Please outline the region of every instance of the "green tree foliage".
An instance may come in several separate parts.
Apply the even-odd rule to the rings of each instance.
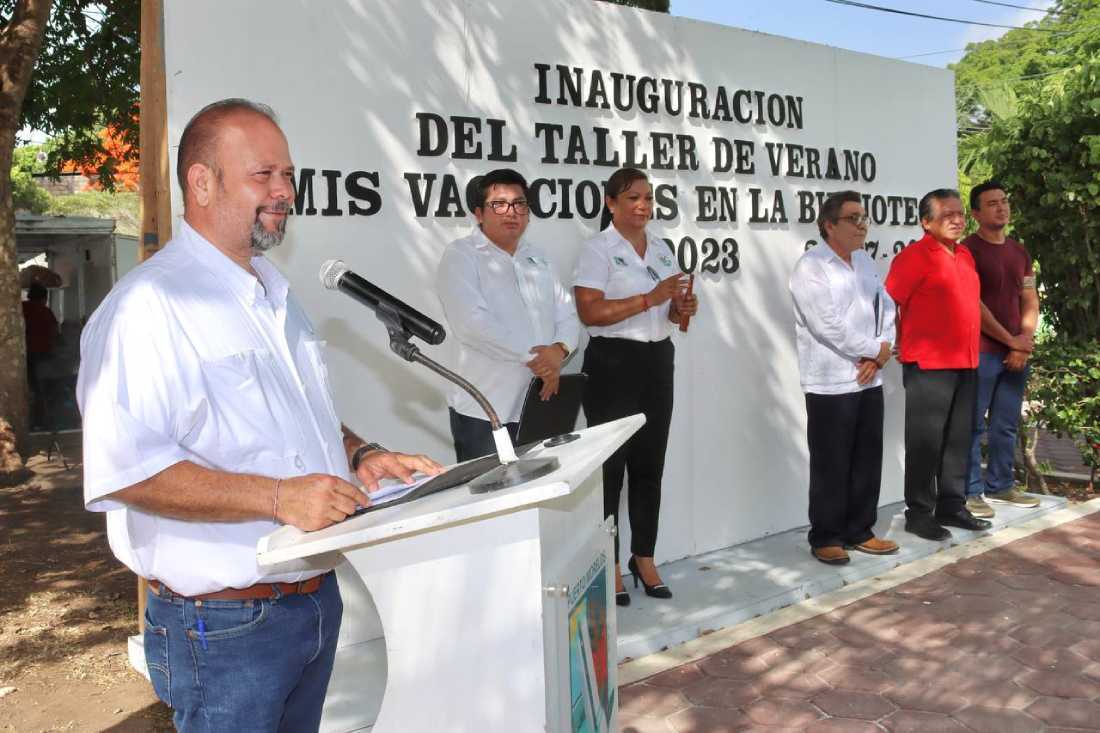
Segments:
[[[1040,343],[1032,359],[1028,390],[1029,407],[1028,422],[1045,427],[1058,435],[1074,439],[1086,464],[1092,468],[1092,483],[1100,466],[1100,389],[1100,352],[1094,343],[1071,343],[1061,338]]]
[[[955,72],[956,98],[960,132],[979,131],[989,124],[993,115],[1011,110],[1015,90],[1032,80],[1056,73],[1073,64],[1083,41],[1095,31],[1100,19],[1100,4],[1095,0],[1061,0],[1042,19],[1024,24],[1029,30],[1011,30],[997,39],[970,44],[963,59],[950,67]]]
[[[54,0],[43,44],[22,109],[22,127],[46,133],[55,142],[49,146],[46,171],[58,171],[63,162],[92,163],[106,157],[97,131],[108,125],[115,127],[136,153],[138,142],[138,114],[140,55],[139,35],[140,3],[135,0]],[[106,188],[113,189],[114,165],[108,164],[100,169],[100,178]],[[0,0],[0,29],[11,15],[15,0]]]
[[[29,145],[15,149],[11,171],[13,205],[16,211],[25,211],[35,214],[41,214],[47,211],[52,201],[48,192],[38,185],[33,176],[44,171],[44,159],[46,155],[39,145]]]
[[[976,183],[989,178],[991,173],[983,154],[984,143],[981,136],[996,119],[1005,119],[1016,115],[1019,94],[1075,65],[1082,48],[1095,33],[1100,22],[1100,4],[1095,0],[1060,0],[1042,20],[1027,23],[1026,27],[1036,30],[1011,30],[997,39],[969,45],[967,53],[961,61],[951,67],[955,74],[960,168]],[[966,188],[966,177],[960,182]]]

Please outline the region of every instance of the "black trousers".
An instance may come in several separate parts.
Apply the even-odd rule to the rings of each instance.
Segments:
[[[450,426],[456,454],[457,461],[462,462],[472,459],[496,453],[496,446],[492,436],[491,424],[488,420],[476,418],[458,413],[453,408],[449,408]],[[518,430],[518,423],[504,423],[514,444]]]
[[[955,514],[964,508],[968,470],[968,458],[976,398],[977,375],[975,369],[923,369],[912,363],[903,364],[903,382],[906,393],[905,418],[905,495],[907,519],[926,519],[935,514]]]
[[[26,356],[27,360],[27,372],[29,388],[31,392],[30,399],[30,424],[32,428],[39,428],[46,427],[48,407],[46,380],[41,378],[42,368],[51,357],[52,353],[32,353],[28,352]]]
[[[654,343],[615,338],[593,337],[586,349],[582,369],[588,376],[582,405],[589,425],[597,425],[637,413],[645,414],[646,424],[603,463],[604,515],[613,517],[619,527],[619,508],[625,473],[628,477],[628,508],[631,531],[631,552],[642,557],[653,557],[657,538],[662,476],[673,405],[674,347],[670,338]],[[615,536],[615,558],[619,557],[619,540]]]
[[[881,485],[884,403],[882,387],[852,393],[831,395],[806,394],[807,430],[810,464],[809,501],[809,544],[814,547],[861,544],[872,537]]]

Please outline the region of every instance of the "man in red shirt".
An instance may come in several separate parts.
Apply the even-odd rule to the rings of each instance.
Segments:
[[[952,536],[944,525],[973,530],[989,529],[991,522],[974,517],[965,507],[969,447],[974,414],[981,321],[979,279],[969,250],[956,245],[965,228],[965,213],[957,190],[939,189],[927,193],[920,201],[919,211],[925,236],[902,251],[893,261],[884,286],[898,306],[898,345],[906,397],[905,426],[905,471],[906,531],[936,542]]]
[[[1023,245],[1005,235],[1011,212],[1004,186],[995,181],[988,181],[972,189],[970,196],[971,213],[980,229],[961,243],[973,255],[981,285],[981,335],[976,408],[970,455],[966,506],[977,517],[992,517],[995,511],[985,500],[1028,508],[1039,506],[1038,499],[1016,490],[1013,472],[1015,444],[1028,371],[1028,362],[1038,321],[1039,304],[1031,258]],[[981,438],[987,427],[988,412],[988,456],[986,474],[983,481],[981,461]]]
[[[28,381],[32,393],[31,418],[32,428],[42,427],[45,423],[47,408],[44,385],[41,375],[41,367],[53,354],[59,331],[59,324],[48,304],[48,290],[41,285],[35,284],[28,289],[28,299],[21,304],[25,323]]]

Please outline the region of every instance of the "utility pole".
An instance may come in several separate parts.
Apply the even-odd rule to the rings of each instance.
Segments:
[[[141,258],[145,259],[163,247],[171,237],[171,209],[167,126],[165,61],[163,39],[163,0],[141,0],[140,126],[139,134],[142,237]]]
[[[171,238],[171,209],[167,128],[165,63],[163,37],[163,0],[141,0],[140,35],[140,109],[139,130],[141,213],[141,238],[140,257],[143,261],[156,253]],[[143,578],[138,578],[138,629],[143,631],[147,581]]]

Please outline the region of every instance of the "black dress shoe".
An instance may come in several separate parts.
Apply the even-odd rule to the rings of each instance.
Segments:
[[[943,541],[951,538],[951,533],[935,521],[928,519],[906,520],[905,531],[931,541]]]
[[[672,598],[672,594],[669,588],[664,584],[649,585],[642,579],[636,563],[633,555],[628,562],[628,568],[631,572],[633,576],[635,589],[640,581],[643,586],[645,594],[648,596],[661,599],[668,599]]]
[[[625,607],[631,605],[631,598],[628,592],[624,590],[625,591],[616,592],[615,601],[616,605],[620,607]]]
[[[943,525],[976,531],[986,530],[992,528],[992,522],[975,517],[972,513],[964,508],[953,514],[936,514],[936,521]]]

